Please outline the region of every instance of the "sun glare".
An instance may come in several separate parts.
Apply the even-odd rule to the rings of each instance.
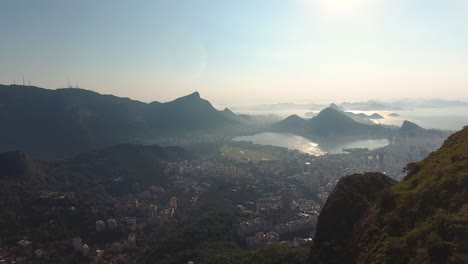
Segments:
[[[324,9],[330,11],[341,11],[355,9],[360,7],[364,4],[365,0],[318,0],[318,4]]]
[[[313,8],[320,13],[320,14],[330,18],[344,18],[357,15],[357,14],[367,10],[369,8],[374,7],[381,1],[375,0],[374,1],[368,0],[307,0],[309,4],[312,4]]]

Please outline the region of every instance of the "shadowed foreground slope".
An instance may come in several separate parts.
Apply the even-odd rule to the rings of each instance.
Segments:
[[[373,188],[366,181],[360,188],[349,182],[343,186],[352,176],[344,178],[331,195],[319,219],[316,238],[316,244],[311,253],[311,263],[461,263],[468,263],[468,127],[449,137],[440,149],[421,162],[407,165],[408,176],[394,186],[379,193],[372,203],[359,216],[359,202],[356,198],[369,192]],[[328,215],[336,210],[332,218]],[[324,218],[329,219],[322,223]]]

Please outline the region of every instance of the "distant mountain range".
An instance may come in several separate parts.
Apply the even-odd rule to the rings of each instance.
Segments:
[[[407,99],[405,100],[386,101],[378,100],[372,100],[360,102],[344,102],[340,104],[331,104],[336,106],[336,108],[344,111],[348,110],[367,111],[392,111],[419,108],[435,108],[458,107],[468,107],[468,102],[464,101],[456,100],[430,99],[423,99],[419,100],[415,99]],[[271,112],[289,110],[315,110],[322,109],[327,106],[326,104],[304,103],[279,103],[275,104],[268,104],[245,106],[239,106],[232,109],[242,112],[245,111],[258,111]]]
[[[150,104],[110,95],[104,95],[81,89],[63,89],[51,90],[31,86],[5,85],[0,85],[0,118],[2,126],[0,133],[0,151],[19,150],[24,151],[36,157],[51,158],[60,158],[69,157],[81,152],[125,142],[152,143],[155,138],[191,135],[202,135],[206,136],[220,134],[227,135],[235,133],[234,131],[245,129],[246,117],[239,116],[228,109],[221,111],[216,110],[208,101],[201,98],[199,93],[194,93],[167,103],[152,102]]]
[[[356,114],[345,111],[343,105],[333,104],[310,119],[303,119],[295,114],[281,121],[275,116],[239,115],[227,108],[222,111],[215,109],[210,102],[201,98],[198,92],[164,103],[156,102],[146,103],[110,95],[104,95],[86,90],[73,88],[52,90],[32,86],[12,85],[0,85],[0,121],[2,125],[0,132],[0,151],[21,150],[34,157],[53,159],[70,157],[82,152],[122,143],[154,144],[160,142],[169,142],[162,139],[227,137],[262,132],[269,130],[294,133],[317,139],[351,136],[372,136],[385,137],[394,135],[398,128],[374,124],[372,120],[383,118],[377,114],[370,115]],[[292,106],[287,104],[280,107]]]
[[[313,139],[318,141],[343,137],[355,137],[359,136],[378,137],[407,136],[419,136],[442,135],[440,134],[448,135],[449,132],[431,129],[425,129],[409,121],[404,121],[401,128],[394,126],[375,124],[370,119],[379,119],[384,118],[376,113],[370,116],[363,114],[354,114],[350,112],[346,112],[342,110],[333,103],[331,106],[324,109],[316,116],[310,119],[304,119],[296,115],[289,116],[283,120],[276,123],[271,126],[271,130],[275,132],[296,133]]]
[[[296,115],[291,116],[283,120],[272,125],[272,131],[298,133],[315,138],[329,138],[345,136],[388,136],[395,130],[381,125],[373,124],[368,124],[356,121],[345,112],[336,107],[331,106],[323,110],[316,116],[310,119],[303,119]]]

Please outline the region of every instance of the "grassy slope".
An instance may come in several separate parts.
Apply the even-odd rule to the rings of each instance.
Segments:
[[[438,151],[433,153],[423,161],[409,166],[410,172],[405,179],[380,198],[378,202],[371,207],[358,225],[354,228],[352,255],[360,252],[355,255],[357,263],[468,263],[468,126],[463,130],[451,136]]]

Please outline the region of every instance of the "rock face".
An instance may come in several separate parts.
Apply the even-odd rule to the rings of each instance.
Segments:
[[[400,182],[396,183],[382,175],[370,174],[349,176],[342,179],[331,194],[320,215],[315,238],[316,245],[311,250],[311,263],[468,263],[468,126],[449,137],[440,149],[421,162],[407,165],[408,175]]]
[[[359,220],[363,214],[381,191],[389,188],[397,182],[384,174],[376,173],[367,173],[365,174],[357,174],[344,177],[340,180],[335,188],[330,195],[323,208],[318,220],[317,229],[314,240],[315,244],[312,254],[315,263],[342,263],[340,254],[350,241],[352,234],[353,227]]]

